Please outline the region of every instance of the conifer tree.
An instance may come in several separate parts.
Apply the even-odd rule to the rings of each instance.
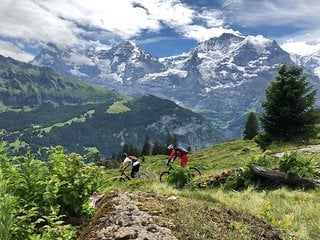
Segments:
[[[266,99],[262,104],[262,106],[265,110],[261,118],[261,124],[264,130],[262,137],[265,141],[271,142],[275,140],[286,141],[290,141],[300,139],[306,139],[314,135],[315,131],[316,112],[314,106],[316,93],[306,80],[306,76],[302,76],[303,69],[294,65],[289,68],[285,65],[284,65],[279,68],[278,76],[269,85],[266,90]]]
[[[130,145],[125,143],[122,149],[122,152],[120,154],[120,158],[122,158],[123,154],[124,153],[131,154],[129,153],[130,151]]]
[[[153,149],[152,151],[152,155],[156,155],[161,154],[162,148],[160,141],[157,139],[154,143]]]
[[[173,134],[172,139],[172,143],[174,146],[178,146],[178,142],[177,135],[175,134]]]
[[[149,155],[150,153],[150,149],[149,136],[147,133],[144,138],[144,143],[142,148],[141,155]]]
[[[254,112],[250,112],[245,125],[245,129],[243,133],[244,135],[244,139],[252,140],[258,133],[259,124],[258,126],[258,120]]]
[[[166,140],[166,144],[167,146],[171,144],[172,144],[172,137],[169,132],[168,134],[167,132]]]

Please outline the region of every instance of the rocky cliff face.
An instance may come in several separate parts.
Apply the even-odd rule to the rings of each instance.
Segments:
[[[225,139],[241,137],[246,119],[246,114],[250,111],[261,112],[261,102],[264,97],[264,91],[269,82],[273,80],[278,72],[278,68],[283,64],[293,64],[289,54],[280,48],[276,42],[259,36],[254,37],[250,36],[245,37],[228,34],[223,34],[219,37],[210,39],[200,43],[188,52],[181,55],[159,59],[147,53],[131,42],[124,42],[113,48],[102,51],[74,51],[70,49],[64,51],[56,50],[49,52],[45,49],[34,59],[33,64],[51,67],[65,75],[72,76],[97,83],[105,87],[115,89],[123,93],[134,95],[147,93],[170,99],[197,112],[209,118]],[[313,78],[315,88],[320,88],[319,83]]]

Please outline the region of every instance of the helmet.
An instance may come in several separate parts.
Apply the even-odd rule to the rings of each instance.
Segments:
[[[174,148],[175,147],[171,144],[167,146],[167,149],[171,149],[170,150]]]
[[[127,157],[127,153],[123,153],[122,157],[123,156],[125,159]]]

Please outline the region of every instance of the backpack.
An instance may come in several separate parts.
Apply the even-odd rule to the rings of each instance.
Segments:
[[[188,152],[188,150],[184,148],[180,147],[178,147],[174,148],[178,151],[183,154],[187,154]]]
[[[137,157],[133,156],[128,156],[128,158],[129,158],[133,161],[131,162],[136,162],[137,161]]]

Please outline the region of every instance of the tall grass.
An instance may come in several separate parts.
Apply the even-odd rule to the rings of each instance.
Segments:
[[[141,185],[135,189],[139,191],[150,191],[155,193],[160,196],[177,196],[181,210],[178,214],[181,222],[187,223],[188,233],[196,239],[211,239],[207,236],[214,236],[215,232],[222,230],[215,223],[200,212],[205,212],[208,207],[222,208],[229,209],[245,214],[259,218],[272,225],[283,233],[283,239],[296,239],[311,240],[320,239],[320,229],[318,225],[320,221],[320,189],[310,190],[281,188],[274,190],[257,190],[253,188],[249,188],[243,191],[228,191],[221,188],[198,190],[190,190],[189,188],[177,189],[172,186],[159,182],[158,175],[160,172],[166,169],[164,160],[165,156],[147,156],[141,167],[141,172],[145,167],[149,171],[155,171],[151,178],[144,180],[147,184]],[[244,167],[251,155],[261,154],[261,150],[251,141],[236,140],[194,152],[189,157],[188,165],[200,168],[204,178],[221,172],[227,169],[240,167]],[[250,235],[248,226],[241,222],[232,222],[230,225],[232,230],[226,233],[226,239],[250,239]],[[280,145],[268,153],[272,160],[272,153],[280,151]],[[284,147],[285,150],[290,149],[294,149],[294,145]],[[273,159],[272,165],[275,166],[275,160]],[[188,206],[185,210],[183,206]]]
[[[184,206],[184,202],[195,201],[196,211],[191,211],[189,207],[180,217],[188,219],[188,221],[200,221],[196,224],[189,224],[194,231],[198,231],[195,226],[208,224],[206,219],[198,216],[202,206],[200,203],[218,204],[232,210],[257,217],[269,223],[283,232],[284,239],[293,239],[294,236],[298,239],[311,240],[319,239],[320,235],[320,229],[318,225],[320,221],[320,190],[313,190],[307,192],[303,190],[290,190],[283,188],[271,191],[257,191],[251,188],[241,192],[231,191],[225,191],[221,189],[194,191],[190,191],[186,189],[180,191],[164,184],[153,183],[148,189],[160,195],[171,196],[175,196],[179,197],[180,204]],[[242,231],[246,232],[244,225]],[[243,237],[238,239],[245,239],[245,234]],[[241,223],[233,223],[237,225]]]

